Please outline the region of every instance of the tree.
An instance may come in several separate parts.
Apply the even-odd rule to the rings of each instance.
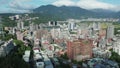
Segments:
[[[7,16],[3,16],[2,19],[2,23],[4,26],[13,27],[17,25],[18,24],[14,21],[16,20],[12,20]]]
[[[111,49],[112,50],[110,50],[112,54],[110,58],[108,59],[115,61],[119,64],[119,68],[120,66],[120,55],[119,55]]]
[[[66,53],[63,55],[60,56],[64,59],[68,59],[67,60],[69,59],[67,55],[67,53]]]
[[[24,45],[24,43],[20,40],[14,40],[14,42],[17,46]]]
[[[17,55],[18,56],[14,55],[16,53],[12,54],[8,56],[0,58],[0,68],[30,68],[30,65],[27,63],[21,58]]]
[[[28,46],[27,45],[26,50],[31,50],[31,48],[32,47]]]
[[[14,40],[14,42],[15,42],[17,46],[15,48],[10,54],[5,57],[0,58],[0,68],[30,68],[30,65],[23,60],[22,56],[27,48],[22,41],[18,40]],[[29,50],[29,47],[28,48]]]

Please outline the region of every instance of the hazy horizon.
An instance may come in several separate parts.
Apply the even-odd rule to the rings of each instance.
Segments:
[[[0,13],[21,13],[28,12],[33,9],[34,9],[43,5],[47,5],[51,4],[49,5],[61,6],[65,5],[66,6],[75,6],[80,7],[86,9],[103,9],[115,11],[120,11],[119,5],[120,7],[120,1],[118,0],[0,0],[0,7],[1,5],[0,10],[1,8]]]

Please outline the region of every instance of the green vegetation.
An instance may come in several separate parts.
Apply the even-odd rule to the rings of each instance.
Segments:
[[[22,59],[22,55],[24,54],[25,50],[30,50],[32,49],[28,46],[25,46],[23,42],[19,40],[14,40],[13,42],[17,43],[16,44],[15,48],[14,49],[10,54],[5,57],[1,57],[0,60],[0,68],[30,68],[30,65],[27,63]]]
[[[24,22],[24,26],[29,26],[29,21],[22,21]]]
[[[1,39],[5,41],[12,39],[10,38],[16,39],[14,38],[16,37],[11,34],[6,34],[8,35],[4,34],[6,35]]]
[[[116,22],[115,22],[112,24],[116,27],[114,28],[120,28],[120,23]]]
[[[60,64],[59,68],[71,68],[69,64],[68,63],[64,63],[64,61],[67,61],[59,58],[58,57]]]
[[[64,55],[61,55],[61,58],[68,60],[69,59],[66,52]]]
[[[82,65],[83,61],[80,61],[72,60],[72,63],[80,65]]]
[[[77,32],[70,31],[70,34],[77,34]]]
[[[120,34],[120,32],[117,31],[120,30],[120,28],[115,28],[114,31],[115,36],[116,34]]]
[[[54,21],[61,20],[65,20],[56,16],[49,15],[43,14],[45,15],[41,14],[37,13],[39,14],[36,13],[32,13],[28,15],[30,16],[29,17],[33,18],[34,17],[40,17],[38,19],[32,20],[30,21],[35,24],[46,23],[49,21]],[[3,26],[12,27],[16,26],[17,24],[18,23],[14,20],[12,20],[8,17],[12,15],[7,14],[9,15],[3,14],[2,17],[2,22]],[[29,21],[23,20],[25,26],[27,26],[31,23]],[[24,14],[20,14],[23,16],[24,18]]]
[[[102,23],[101,26],[102,29],[106,29],[108,25],[107,24],[109,23]]]
[[[89,41],[86,40],[82,42],[85,44],[89,44]]]
[[[12,54],[12,55],[4,57],[1,57],[0,60],[0,68],[30,68],[30,65],[27,63],[21,58],[18,58],[20,57],[14,54]]]
[[[24,45],[24,43],[22,41],[18,40],[13,40],[14,43],[18,46]]]
[[[3,26],[12,27],[16,26],[17,24],[15,21],[10,19],[9,16],[3,16],[2,18],[2,22]]]
[[[120,30],[120,23],[116,22],[114,23],[113,24],[115,28],[114,31],[115,36],[116,34],[120,34],[120,32],[117,31]]]
[[[14,42],[16,45],[18,49],[17,48],[17,53],[20,57],[21,56],[24,54],[25,50],[31,50],[30,46],[25,46],[23,42],[19,40],[14,40]]]
[[[45,50],[42,46],[41,50],[44,51]]]
[[[37,13],[32,13],[34,14],[29,14],[30,17],[39,17],[39,19],[33,20],[31,20],[35,23],[34,24],[47,23],[49,22],[47,21],[54,21],[61,20],[65,20],[62,18],[60,18],[56,16],[44,14],[45,15]]]
[[[16,39],[16,35],[10,34],[9,35],[9,31],[4,30],[3,32],[5,33],[2,35],[0,35],[0,39],[4,41],[7,41],[11,39],[12,37],[12,39]]]
[[[110,50],[112,54],[110,58],[110,60],[116,61],[119,65],[120,68],[120,55],[119,55],[116,53],[111,49],[112,50]]]

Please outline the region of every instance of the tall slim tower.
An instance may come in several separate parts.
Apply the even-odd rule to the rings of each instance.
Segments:
[[[34,31],[34,24],[32,22],[30,25],[30,31]]]
[[[17,24],[17,28],[20,29],[24,29],[24,22],[20,20],[19,20]]]
[[[107,30],[106,33],[107,31],[106,36],[107,39],[115,37],[114,36],[114,26],[112,25],[107,27]]]
[[[75,27],[76,26],[74,22],[69,22],[68,24],[68,28],[69,30],[73,30]]]
[[[0,36],[3,37],[4,37],[3,27],[1,23],[0,25]]]
[[[20,23],[18,21],[17,26],[17,28],[20,29]]]
[[[21,29],[24,29],[24,22],[22,21],[20,22],[21,26]]]

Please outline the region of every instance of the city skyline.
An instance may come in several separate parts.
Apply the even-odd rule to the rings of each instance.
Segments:
[[[57,20],[52,20],[54,21],[48,20],[48,22],[46,17],[45,21],[47,22],[42,22],[41,19],[44,19],[43,17],[31,16],[32,13],[25,13],[23,14],[17,14],[9,15],[8,13],[8,17],[6,14],[1,16],[0,37],[0,68],[10,68],[8,67],[17,68],[75,68],[73,67],[80,68],[119,68],[120,66],[120,19],[116,18],[97,18],[77,19]]]

